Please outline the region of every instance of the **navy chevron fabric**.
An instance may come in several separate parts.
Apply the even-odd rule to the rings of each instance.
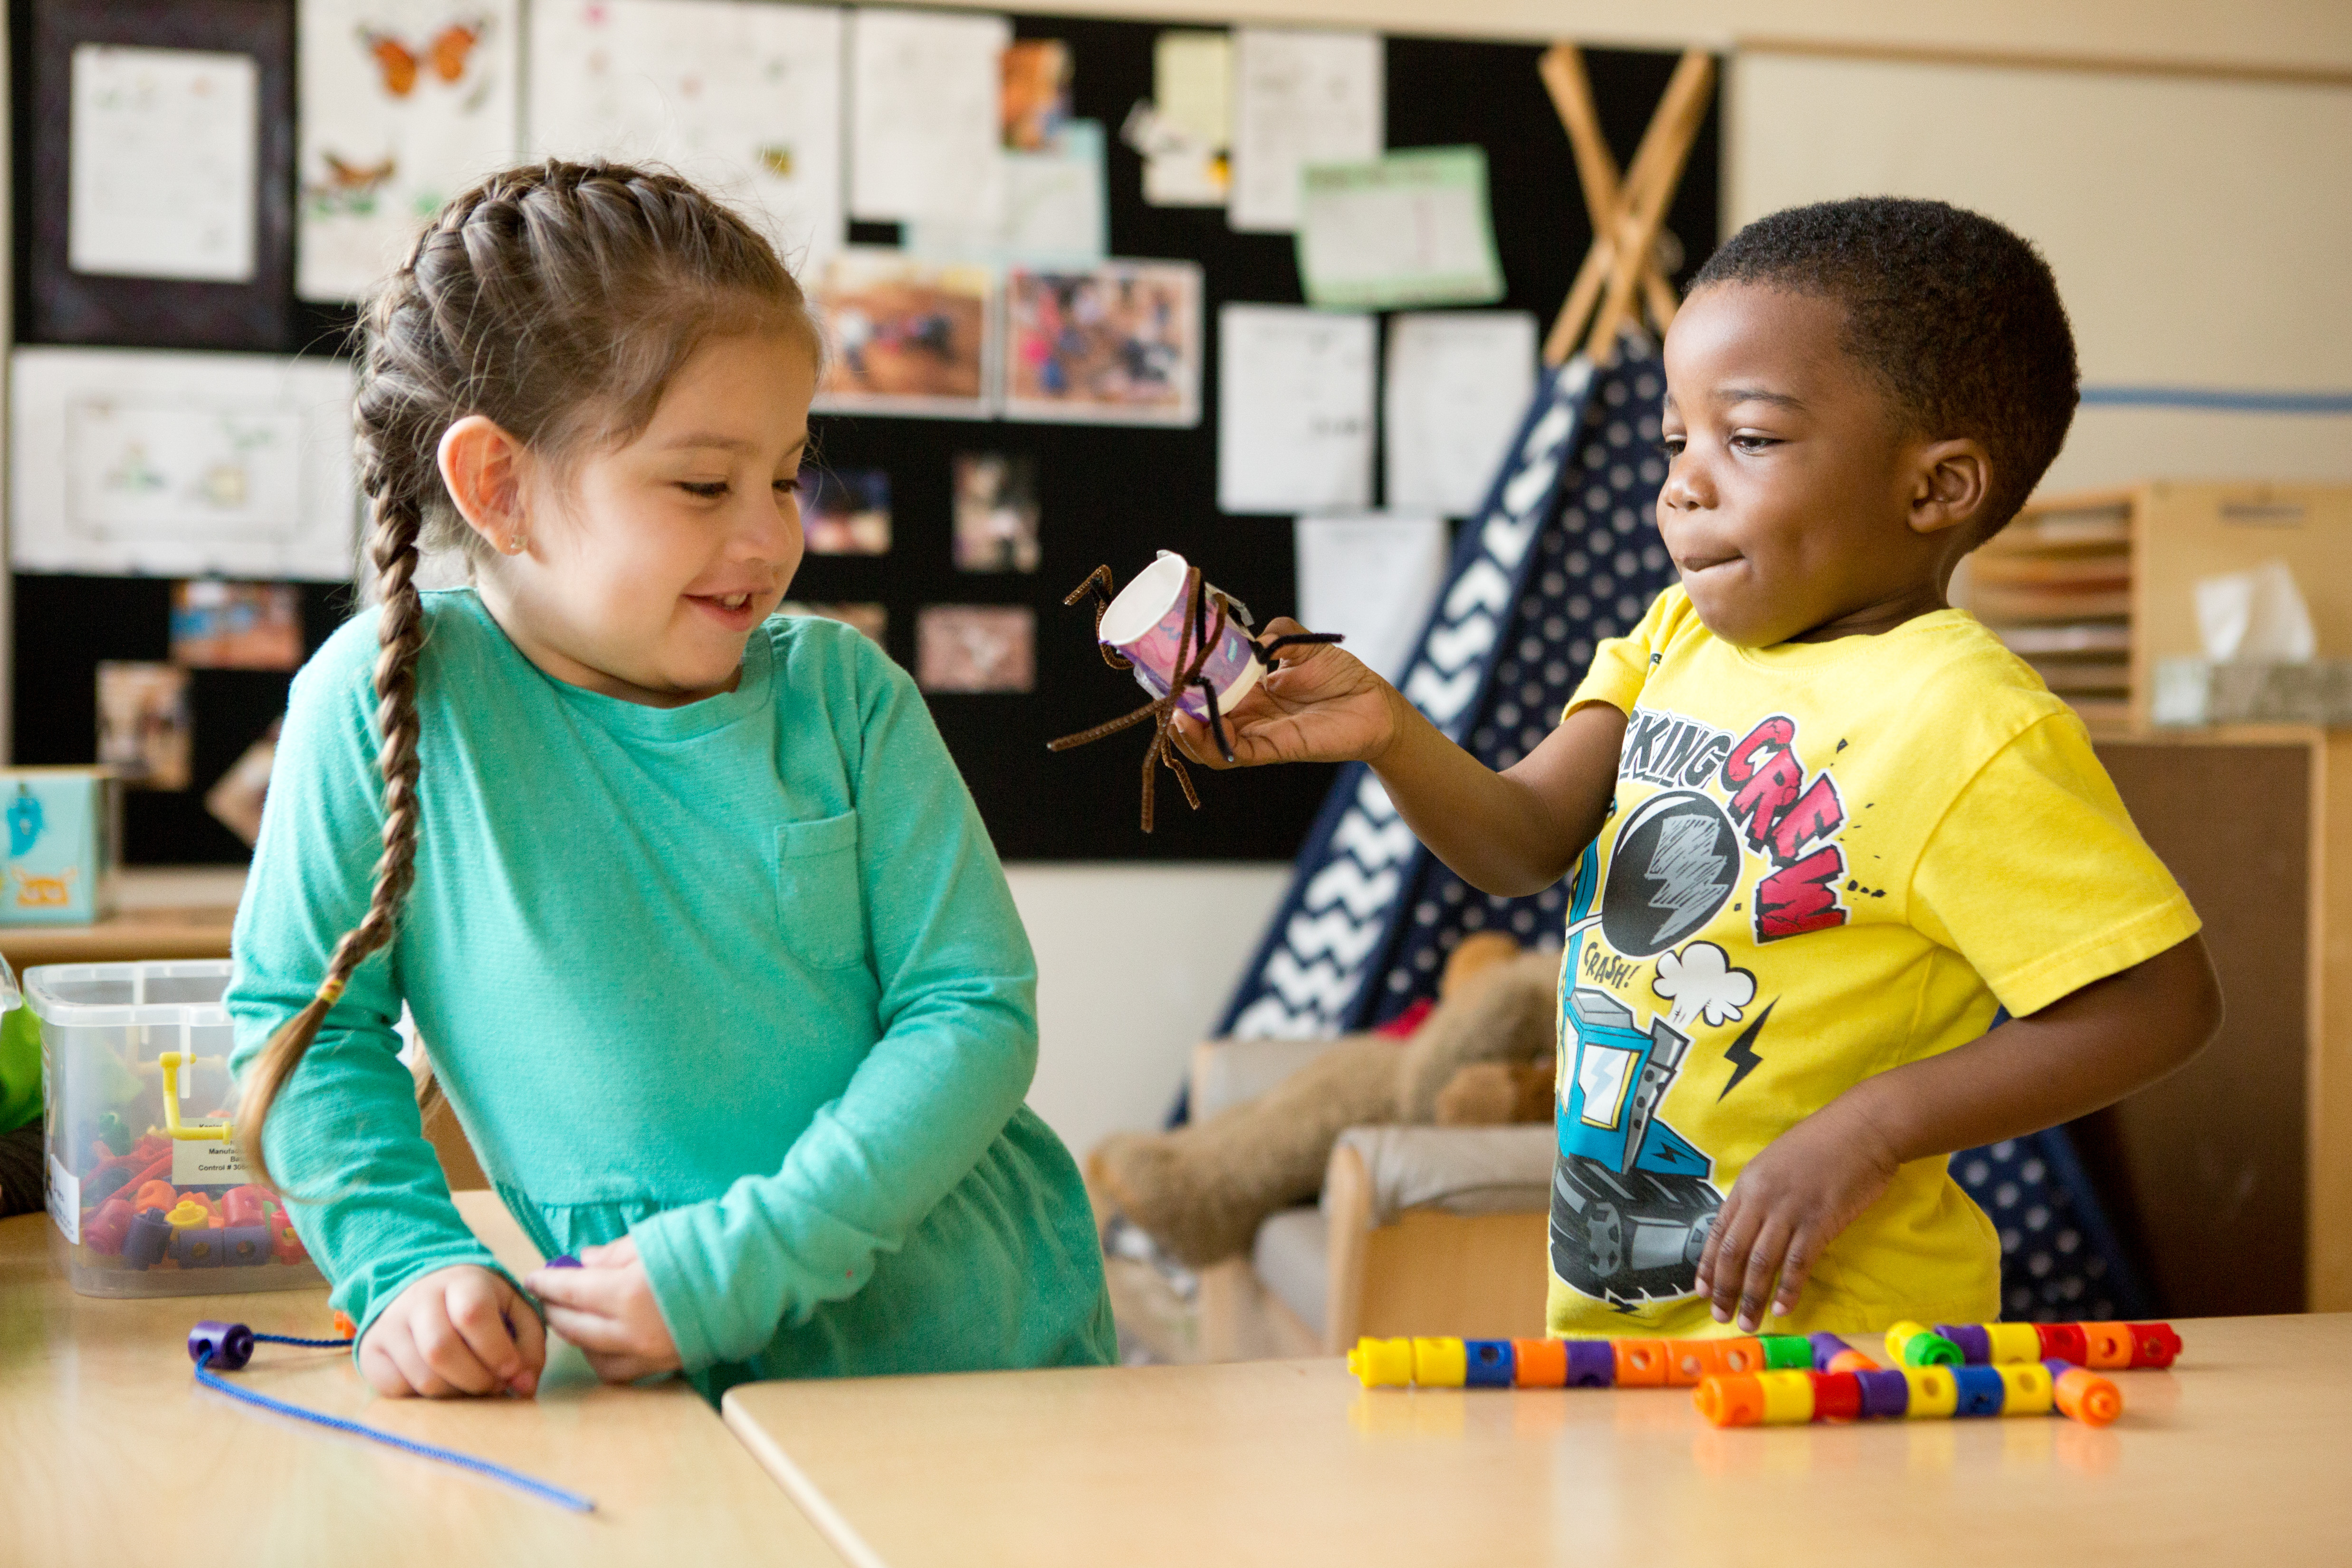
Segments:
[[[1435,725],[1492,768],[1507,768],[1522,759],[1555,724],[1601,639],[1628,631],[1675,574],[1653,522],[1664,465],[1656,447],[1664,376],[1658,359],[1629,350],[1613,366],[1595,371],[1580,359],[1546,377],[1480,516],[1462,531],[1451,572],[1400,689]],[[1418,844],[1368,768],[1342,769],[1299,858],[1292,886],[1227,1007],[1220,1033],[1238,1037],[1308,1037],[1370,1027],[1433,993],[1445,957],[1467,931],[1501,928],[1526,942],[1558,939],[1565,910],[1565,885],[1521,899],[1490,897],[1467,885]],[[2148,1315],[2155,1308],[2108,1225],[2062,1129],[1955,1155],[1952,1169],[2001,1235],[2005,1316],[2046,1321]]]

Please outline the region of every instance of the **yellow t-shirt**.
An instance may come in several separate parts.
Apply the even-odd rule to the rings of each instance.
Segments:
[[[1599,700],[1629,717],[1611,818],[1575,871],[1562,977],[1548,1315],[1552,1332],[1694,1335],[1720,1331],[1692,1290],[1695,1266],[1717,1212],[1745,1163],[1781,1132],[1863,1079],[1978,1038],[2001,1006],[2021,1016],[2179,943],[2200,928],[2184,894],[2137,831],[2074,714],[1967,612],[1937,610],[1878,636],[1743,649],[1713,636],[1678,587],[1666,590],[1631,635],[1603,643],[1568,710]],[[1877,1331],[1898,1320],[1984,1321],[2000,1316],[1998,1237],[1937,1157],[1906,1164],[1885,1194],[1823,1252],[1792,1315],[1767,1320],[1768,1331]]]

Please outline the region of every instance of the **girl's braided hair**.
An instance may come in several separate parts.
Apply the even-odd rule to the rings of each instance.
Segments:
[[[383,605],[373,681],[383,790],[383,846],[365,916],[340,939],[315,996],[272,1037],[247,1076],[237,1123],[250,1165],[268,1183],[261,1141],[266,1117],[357,967],[391,941],[415,872],[418,773],[415,669],[424,637],[422,605],[414,579],[422,551],[461,551],[471,567],[490,559],[489,546],[462,517],[439,475],[438,443],[456,420],[479,413],[551,463],[634,437],[648,422],[671,377],[708,337],[779,329],[818,353],[818,335],[799,287],[767,239],[730,209],[674,174],[616,164],[550,161],[499,172],[449,202],[363,309],[354,416],[359,481],[372,510],[368,549]]]

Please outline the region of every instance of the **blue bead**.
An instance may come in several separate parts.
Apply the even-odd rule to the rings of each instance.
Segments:
[[[1969,1365],[1951,1369],[1958,1386],[1957,1403],[1954,1414],[1956,1417],[1991,1416],[2000,1415],[2005,1396],[2005,1386],[1998,1371],[1990,1366]]]
[[[1502,1340],[1469,1340],[1465,1342],[1465,1386],[1507,1387],[1513,1382],[1514,1354],[1511,1342]]]

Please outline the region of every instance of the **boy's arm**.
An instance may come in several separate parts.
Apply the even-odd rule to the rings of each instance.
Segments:
[[[1267,676],[1226,719],[1236,763],[1225,764],[1204,723],[1179,714],[1176,740],[1188,758],[1212,767],[1303,761],[1364,761],[1371,766],[1414,835],[1464,879],[1487,893],[1513,897],[1535,893],[1559,880],[1602,826],[1614,790],[1626,716],[1608,702],[1591,702],[1574,710],[1520,763],[1497,774],[1447,738],[1389,682],[1336,647],[1310,646]],[[1284,617],[1267,626],[1269,637],[1304,629]]]
[[[1790,1312],[1822,1249],[1877,1199],[1903,1163],[2037,1131],[2104,1107],[2184,1066],[2213,1039],[2222,1018],[2221,993],[2200,934],[2007,1024],[1960,1047],[1864,1079],[1774,1141],[1742,1170],[1715,1224],[1697,1268],[1696,1289],[1712,1300],[1713,1317],[1754,1332],[1767,1310]]]

